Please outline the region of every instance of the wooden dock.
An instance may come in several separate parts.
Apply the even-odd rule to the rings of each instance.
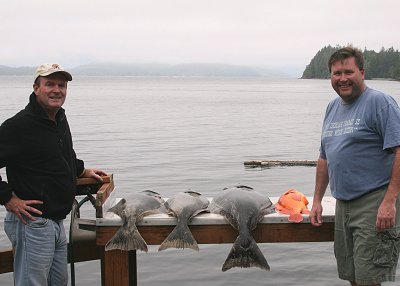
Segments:
[[[95,232],[94,240],[90,241],[85,245],[74,242],[75,252],[75,261],[82,261],[100,259],[101,263],[102,286],[128,286],[137,285],[137,264],[135,251],[124,251],[118,250],[104,251],[105,245],[122,224],[121,218],[113,213],[107,212],[109,208],[120,200],[117,196],[112,179],[108,182],[102,185],[97,193],[96,204],[96,219],[83,219],[79,221],[79,227],[84,230],[89,230]],[[317,228],[310,224],[308,215],[303,215],[304,219],[302,223],[292,223],[287,220],[288,216],[277,213],[266,215],[253,232],[253,236],[257,243],[316,242],[333,241],[334,235],[334,212],[335,200],[331,197],[325,197],[323,201],[324,212],[323,217],[324,222],[322,226]],[[233,243],[237,236],[237,231],[233,229],[223,217],[216,214],[204,213],[197,216],[190,222],[189,226],[198,244],[212,244]],[[148,245],[160,245],[176,225],[176,218],[163,214],[146,216],[137,228]],[[0,273],[12,272],[12,250],[0,251]],[[279,198],[270,198],[274,203]]]

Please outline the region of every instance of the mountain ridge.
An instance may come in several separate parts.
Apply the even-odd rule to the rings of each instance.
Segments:
[[[286,78],[290,76],[284,72],[268,68],[251,66],[224,64],[195,63],[187,64],[177,64],[173,65],[167,64],[150,63],[142,64],[124,64],[108,62],[99,62],[80,65],[73,68],[67,69],[74,75],[97,76],[205,76],[216,77],[220,76],[231,77],[263,77]],[[0,75],[33,75],[35,71],[36,67],[11,67],[0,64]]]

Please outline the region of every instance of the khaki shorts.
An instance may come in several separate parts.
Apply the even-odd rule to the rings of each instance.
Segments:
[[[337,200],[336,204],[335,225],[335,238],[334,247],[338,270],[339,278],[365,285],[378,284],[385,281],[395,281],[397,263],[399,258],[400,242],[400,197],[397,201],[396,226],[389,230],[379,233],[376,232],[376,223],[377,211],[382,200],[386,192],[386,187],[351,201],[345,201]]]

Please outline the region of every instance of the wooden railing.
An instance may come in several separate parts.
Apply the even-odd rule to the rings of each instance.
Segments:
[[[323,225],[319,227],[315,227],[310,224],[309,219],[305,214],[303,223],[290,223],[288,220],[288,215],[276,214],[266,215],[253,232],[253,236],[257,243],[307,242],[316,242],[333,241],[334,235],[334,199],[331,197],[325,197],[323,201],[324,208]],[[137,286],[137,276],[136,251],[109,250],[104,252],[104,262],[102,265],[102,285],[111,286]],[[214,244],[233,243],[237,237],[238,233],[222,216],[214,214],[200,214],[192,219],[189,225],[191,231],[198,244]],[[148,245],[160,245],[171,232],[176,224],[176,219],[165,214],[146,216],[137,226],[141,235]],[[109,240],[116,232],[122,224],[121,220],[117,217],[107,214],[106,217],[99,218],[89,227],[95,227],[96,231],[96,241],[97,245],[104,247]],[[270,198],[274,202],[278,198]]]
[[[94,205],[96,209],[96,219],[82,219],[78,222],[81,229],[94,231],[95,235],[92,240],[79,240],[73,241],[74,255],[74,261],[76,262],[100,259],[101,263],[102,286],[126,286],[137,285],[136,251],[125,251],[117,250],[105,251],[104,246],[121,226],[121,219],[110,219],[108,215],[104,216],[110,201],[114,201],[114,196],[108,200],[114,189],[114,183],[111,175],[102,185],[92,180],[82,179],[78,181],[78,195],[85,195],[96,194]],[[266,216],[253,232],[254,239],[259,243],[302,242],[312,242],[333,241],[334,229],[334,198],[324,198],[323,202],[325,212],[323,225],[317,228],[312,226],[306,216],[303,222],[298,224],[287,222],[287,216],[275,214]],[[237,232],[226,222],[222,216],[213,217],[212,214],[203,214],[194,218],[189,226],[198,244],[210,244],[233,243],[237,236]],[[163,213],[160,217],[145,217],[142,223],[138,224],[138,229],[142,236],[149,245],[160,245],[176,225],[175,219]],[[11,249],[0,250],[0,273],[11,272],[13,258]]]
[[[103,183],[98,182],[94,179],[88,178],[79,178],[77,181],[77,196],[88,196],[96,194],[96,198],[92,198],[95,202],[96,215],[102,215],[102,205],[114,187],[113,175],[102,177]],[[94,234],[93,239],[81,239],[78,237],[74,238],[73,243],[70,243],[68,247],[73,247],[74,258],[73,262],[80,262],[101,259],[104,255],[104,249],[96,244],[96,238]],[[0,250],[0,274],[5,273],[13,272],[13,253],[12,248],[4,248]],[[72,262],[71,258],[69,254],[68,262]]]

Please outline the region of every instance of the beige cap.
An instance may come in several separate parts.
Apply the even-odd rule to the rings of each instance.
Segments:
[[[35,73],[34,80],[35,81],[39,76],[43,76],[44,77],[54,73],[63,73],[68,81],[72,81],[72,77],[71,74],[66,71],[58,64],[41,64],[37,69]]]

